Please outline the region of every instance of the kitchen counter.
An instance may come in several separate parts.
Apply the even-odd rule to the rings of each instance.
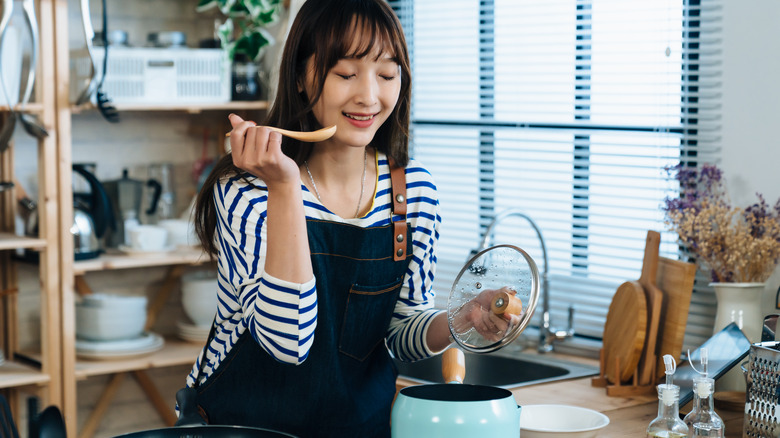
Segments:
[[[589,408],[602,412],[610,418],[610,424],[598,434],[600,438],[619,437],[638,437],[643,436],[648,425],[657,415],[658,399],[656,394],[627,397],[610,397],[606,395],[605,389],[591,386],[590,378],[558,382],[514,389],[512,391],[519,405],[530,404],[569,404]],[[726,437],[742,437],[742,430],[743,412],[734,412],[716,408],[717,412],[725,422],[726,432]],[[687,413],[690,408],[690,403],[680,410]]]
[[[511,390],[518,405],[545,404],[568,404],[593,409],[603,413],[610,418],[610,424],[598,434],[599,438],[624,437],[644,437],[647,426],[657,415],[658,399],[656,394],[642,395],[626,397],[607,397],[605,388],[591,387],[591,377],[516,388]],[[744,412],[727,411],[716,407],[716,411],[726,423],[726,437],[741,437]],[[598,361],[554,353],[549,356],[577,362],[598,365]],[[409,386],[417,383],[399,378],[398,386]],[[691,403],[681,408],[681,412],[689,412]]]

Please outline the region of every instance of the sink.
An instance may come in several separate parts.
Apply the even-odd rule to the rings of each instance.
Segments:
[[[499,352],[498,353],[482,354],[465,353],[465,362],[466,374],[463,383],[470,384],[500,387],[508,389],[536,384],[597,375],[599,371],[598,367],[566,361],[552,357],[520,353],[509,355]],[[394,360],[399,373],[399,377],[422,384],[429,383],[443,383],[441,368],[441,354],[437,356],[412,363],[408,363]]]

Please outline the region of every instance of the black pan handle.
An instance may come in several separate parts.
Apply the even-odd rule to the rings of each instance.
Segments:
[[[197,393],[195,389],[190,387],[186,387],[177,391],[176,395],[176,399],[180,414],[174,426],[190,426],[205,425],[206,423],[202,417],[198,413],[196,397]]]

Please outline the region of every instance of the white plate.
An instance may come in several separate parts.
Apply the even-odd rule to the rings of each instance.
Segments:
[[[185,341],[190,342],[201,344],[205,343],[205,342],[208,338],[208,334],[204,335],[196,335],[184,333],[179,332],[181,333],[178,333],[179,338]]]
[[[99,342],[101,341],[90,341],[79,339],[76,340],[76,352],[78,356],[86,358],[102,359],[107,358],[123,358],[146,354],[159,350],[164,344],[164,339],[158,334],[147,332],[137,338],[125,340]]]
[[[168,246],[163,248],[159,250],[147,251],[143,250],[135,249],[126,245],[119,245],[118,248],[121,252],[125,253],[131,256],[142,256],[159,255],[166,254],[175,250],[177,248],[174,246]]]
[[[208,337],[211,327],[210,325],[202,326],[192,324],[179,320],[177,323],[177,333],[181,339],[192,342],[204,342]]]
[[[202,331],[198,330],[189,330],[179,329],[177,333],[187,335],[191,337],[201,337],[205,338],[209,335],[209,330]]]
[[[208,334],[211,328],[211,324],[203,325],[198,325],[184,321],[185,320],[178,320],[177,323],[177,328],[181,331],[186,331],[194,333],[200,333],[204,332]]]

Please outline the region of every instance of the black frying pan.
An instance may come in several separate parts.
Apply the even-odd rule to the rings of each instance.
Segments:
[[[206,425],[198,414],[195,398],[195,390],[191,388],[184,388],[177,392],[176,397],[180,410],[180,415],[174,427],[164,428],[146,431],[135,432],[119,436],[115,438],[190,438],[194,437],[201,438],[296,438],[294,435],[262,428],[222,425]]]
[[[203,438],[288,438],[294,436],[287,434],[265,429],[236,426],[198,425],[194,426],[178,426],[153,430],[137,432],[123,435],[115,438],[190,438],[194,437]]]

